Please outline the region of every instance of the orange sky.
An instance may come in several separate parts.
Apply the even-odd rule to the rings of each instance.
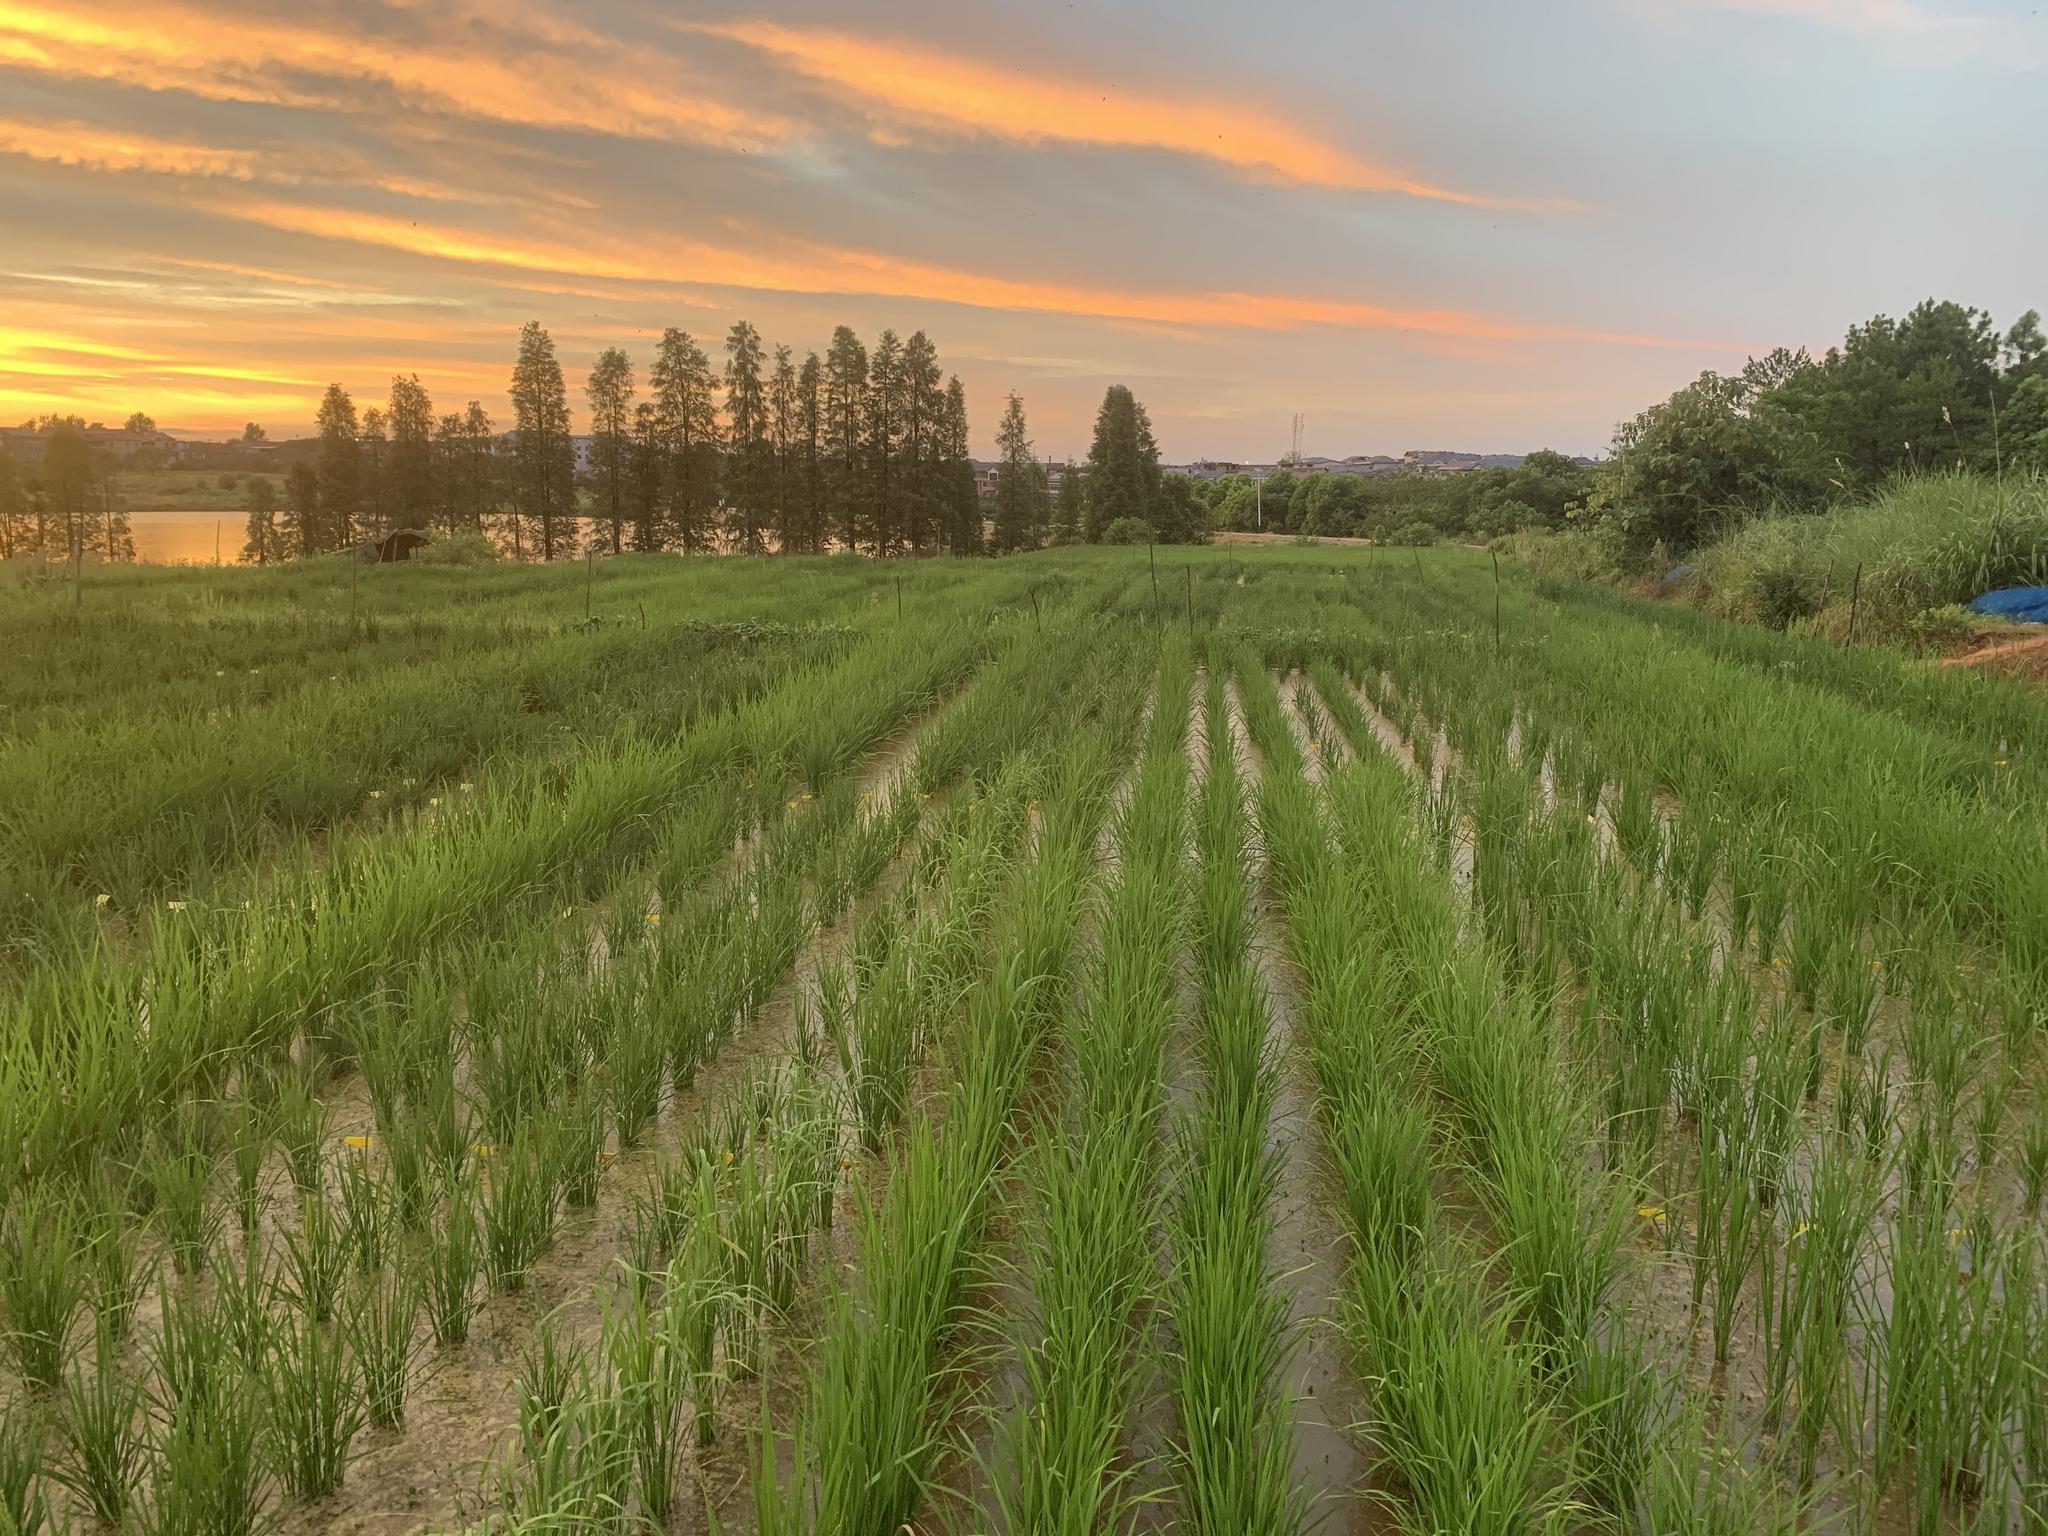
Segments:
[[[616,1],[314,0],[302,7],[165,0],[0,0],[0,421],[55,410],[114,420],[140,408],[176,431],[227,433],[256,418],[280,436],[304,431],[329,379],[374,401],[395,371],[418,372],[445,410],[476,397],[500,412],[514,335],[527,317],[554,329],[575,398],[596,350],[623,344],[643,367],[661,328],[681,324],[715,347],[738,317],[802,351],[824,348],[832,327],[926,329],[968,385],[980,442],[1006,389],[1023,391],[1042,451],[1076,453],[1104,384],[1127,380],[1153,408],[1168,454],[1277,452],[1273,435],[1297,409],[1333,435],[1326,452],[1429,446],[1597,448],[1615,420],[1705,368],[1737,366],[1834,285],[1785,257],[1781,299],[1748,305],[1700,232],[1725,200],[1775,197],[1767,171],[1717,146],[1680,176],[1656,170],[1694,114],[1689,76],[1632,92],[1628,134],[1596,112],[1589,86],[1615,87],[1614,39],[1669,61],[1759,28],[1797,28],[1839,51],[1843,34],[1913,35],[1907,0],[1747,0],[1689,0],[1690,21],[1621,1],[1535,33],[1485,32],[1391,7],[1338,13],[1280,2],[1254,31],[1222,0],[1194,0],[1163,35],[1116,8],[1035,12],[893,0],[852,21],[841,8],[713,13]],[[1819,315],[1819,340],[1867,311]]]

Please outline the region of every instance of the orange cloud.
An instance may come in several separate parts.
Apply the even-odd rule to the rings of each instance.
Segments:
[[[1557,208],[1560,201],[1500,198],[1438,185],[1348,151],[1272,114],[1224,100],[1125,90],[1108,82],[1017,72],[921,47],[830,30],[802,30],[766,21],[742,21],[691,28],[753,47],[856,101],[934,125],[1014,139],[1168,150],[1295,183],[1500,208]],[[884,142],[901,142],[891,125],[876,125]]]
[[[526,271],[646,282],[669,286],[697,284],[773,291],[917,298],[999,310],[1057,313],[1091,318],[1219,328],[1296,329],[1311,327],[1415,332],[1494,340],[1560,341],[1639,347],[1713,348],[1713,343],[1526,321],[1449,308],[1392,306],[1356,300],[1269,293],[1190,290],[1145,291],[1019,279],[955,269],[864,250],[799,247],[787,255],[729,249],[649,235],[606,245],[526,241],[341,209],[229,198],[217,202],[219,212],[289,231],[398,249],[435,258]]]
[[[259,156],[253,151],[228,149],[129,133],[88,123],[0,118],[0,152],[63,165],[115,172],[133,171],[247,180],[254,177]]]
[[[0,1],[0,61],[39,71],[190,92],[210,99],[361,111],[364,83],[386,86],[423,109],[521,125],[605,132],[631,137],[688,139],[735,148],[759,148],[791,131],[776,119],[675,82],[672,61],[662,69],[611,38],[554,23],[500,40],[494,52],[463,43],[406,42],[361,36],[314,22],[262,21],[244,14],[230,20],[169,0],[109,0],[91,5]]]

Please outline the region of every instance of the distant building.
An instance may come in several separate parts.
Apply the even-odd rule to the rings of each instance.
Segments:
[[[1001,461],[973,461],[977,494],[985,498],[994,496],[1003,466]],[[1044,472],[1049,494],[1057,496],[1064,479],[1067,466],[1062,462],[1045,461],[1040,465]]]
[[[1424,472],[1468,472],[1482,468],[1482,455],[1440,450],[1408,450],[1402,457],[1411,467]]]
[[[116,462],[124,462],[143,450],[156,450],[168,457],[175,457],[183,447],[180,441],[161,431],[138,432],[125,428],[94,424],[79,430],[91,450]],[[20,466],[40,464],[54,429],[39,430],[23,426],[12,428],[0,428],[0,450],[7,451]]]

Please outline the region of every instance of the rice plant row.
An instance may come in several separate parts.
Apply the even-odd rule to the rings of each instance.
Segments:
[[[951,1011],[946,1092],[907,1121],[875,1204],[862,1202],[853,1279],[835,1290],[805,1402],[788,1434],[790,1471],[784,1475],[779,1431],[763,1428],[752,1485],[756,1530],[892,1533],[917,1516],[931,1492],[972,1376],[963,1357],[943,1358],[962,1343],[976,1282],[988,1273],[987,1229],[998,1173],[1015,1151],[1017,1109],[1026,1076],[1067,1006],[1068,969],[1095,839],[1136,713],[1138,695],[1127,687],[1111,692],[1102,715],[1049,755],[1039,768],[1038,825],[1033,853],[1013,876],[990,948]]]
[[[1159,1257],[1154,1237],[1161,1214],[1165,1043],[1176,1009],[1177,967],[1183,951],[1187,754],[1192,655],[1175,646],[1162,656],[1147,740],[1129,799],[1116,819],[1113,862],[1093,955],[1084,966],[1079,999],[1064,1021],[1064,1098],[1024,1163],[1033,1206],[1028,1271],[1033,1306],[1020,1342],[1022,1384],[998,1431],[993,1497],[1001,1529],[1017,1533],[1090,1533],[1124,1524],[1147,1494],[1136,1442],[1136,1414],[1156,1348],[1148,1327]]]

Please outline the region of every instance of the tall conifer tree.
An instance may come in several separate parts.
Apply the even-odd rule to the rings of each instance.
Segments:
[[[868,384],[868,358],[864,347],[849,326],[836,327],[825,359],[825,464],[826,494],[833,534],[847,551],[856,549],[863,511],[863,475],[862,466]]]
[[[317,414],[318,450],[318,513],[314,541],[303,546],[303,554],[331,553],[356,541],[360,527],[362,477],[358,418],[350,395],[340,384],[329,384]]]
[[[434,414],[430,396],[416,375],[393,377],[386,420],[390,439],[387,463],[387,512],[394,526],[426,529],[432,526],[436,501],[433,473]]]
[[[886,328],[879,336],[871,357],[867,403],[866,444],[867,481],[871,499],[867,515],[867,534],[871,552],[879,556],[896,552],[901,548],[902,529],[895,461],[902,432],[903,393],[902,348],[894,331]]]
[[[664,541],[690,555],[712,548],[717,497],[717,418],[714,381],[709,358],[687,332],[671,327],[663,333],[649,380],[662,444],[665,521],[668,526]]]
[[[608,524],[611,553],[618,554],[623,550],[624,525],[629,515],[628,481],[630,465],[632,417],[631,404],[635,390],[632,366],[627,354],[617,347],[601,352],[585,383],[590,420],[588,462],[595,489],[598,515]]]
[[[1013,391],[1009,393],[997,440],[1000,463],[995,491],[995,544],[999,552],[1012,552],[1037,548],[1047,515],[1048,503],[1044,471],[1032,451],[1021,397]]]
[[[535,551],[544,561],[575,556],[578,539],[574,449],[564,381],[551,336],[538,322],[529,321],[523,328],[509,392],[515,412],[515,504],[517,513],[535,532]]]
[[[763,552],[769,480],[768,409],[761,371],[763,354],[760,334],[749,322],[741,321],[732,325],[726,341],[727,491],[729,530],[735,546],[748,555]]]

